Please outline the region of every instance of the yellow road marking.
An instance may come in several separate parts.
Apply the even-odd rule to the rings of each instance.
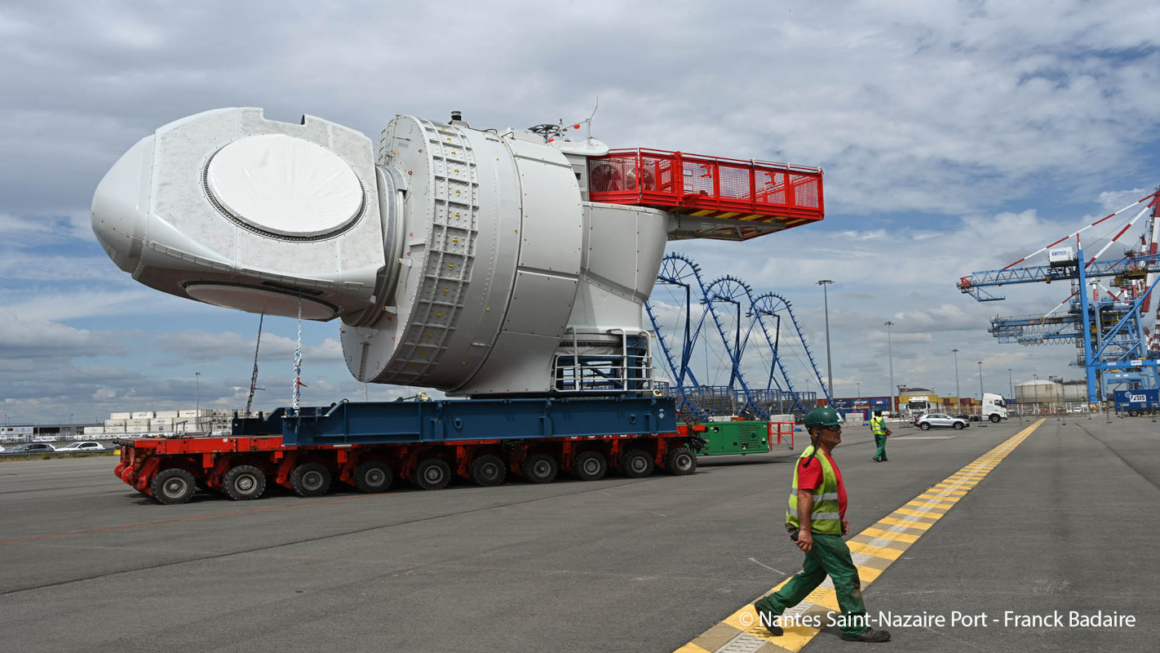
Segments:
[[[914,521],[898,519],[896,518],[886,517],[879,520],[880,524],[894,525],[917,529],[926,530],[933,526],[933,523],[926,523],[918,521]]]
[[[875,580],[882,572],[882,570],[874,568],[862,566],[857,566],[857,568],[859,577],[863,583],[869,583]]]
[[[919,536],[882,530],[880,529],[871,527],[864,530],[862,534],[878,538],[908,543],[912,543],[918,540]]]
[[[910,515],[928,518],[937,520],[944,513],[929,511],[922,511],[905,508],[900,508],[893,511],[896,513],[900,513],[906,515]]]
[[[884,547],[877,547],[862,543],[849,541],[847,543],[851,553],[857,553],[887,559],[892,561],[900,557],[903,552],[902,550]]]
[[[909,506],[914,506],[920,508],[936,508],[945,511],[953,507],[953,503],[940,503],[935,501],[931,501],[929,497],[922,501],[917,500],[913,500],[904,505]]]
[[[884,567],[880,568],[863,565],[856,566],[863,590],[883,573],[920,535],[883,529],[882,524],[925,532],[1046,420],[1040,419],[943,481],[889,514],[933,520],[929,522],[886,516],[846,542],[852,555],[877,557],[880,561],[865,561]],[[749,603],[678,650],[674,653],[718,653],[736,642],[739,648],[774,653],[780,650],[798,652],[817,635],[820,629],[801,627],[785,628],[783,636],[773,637],[760,623],[753,605]],[[822,608],[838,612],[836,593],[832,588],[819,586],[801,604],[790,609],[798,613]],[[778,590],[787,583],[787,578],[762,596]],[[941,489],[951,485],[962,490]]]

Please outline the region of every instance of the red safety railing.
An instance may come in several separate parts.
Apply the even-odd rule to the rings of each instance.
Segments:
[[[664,209],[702,210],[736,213],[738,219],[778,218],[800,220],[821,220],[824,216],[824,202],[822,170],[783,164],[738,160],[648,149],[612,150],[608,155],[588,159],[589,199],[597,202],[651,206]]]
[[[774,422],[770,421],[768,428],[768,442],[771,452],[776,444],[780,445],[784,442],[788,442],[790,450],[793,450],[795,445],[795,422]]]

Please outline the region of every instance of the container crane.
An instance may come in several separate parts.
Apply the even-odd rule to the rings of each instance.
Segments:
[[[1157,194],[1153,193],[999,270],[983,271],[961,278],[957,285],[959,290],[981,302],[1006,299],[994,291],[998,286],[1035,283],[1072,282],[1072,295],[1045,316],[997,317],[992,320],[990,331],[999,341],[1030,345],[1062,343],[1073,343],[1081,350],[1077,363],[1085,368],[1089,403],[1094,404],[1105,395],[1108,381],[1133,383],[1149,388],[1160,388],[1160,361],[1147,341],[1144,324],[1148,314],[1150,298],[1160,277],[1160,258],[1154,245],[1113,260],[1099,260],[1146,212],[1152,211],[1148,233],[1155,239]],[[1090,259],[1085,259],[1082,244],[1082,233],[1146,201],[1145,206]],[[1089,280],[1100,287],[1099,279],[1111,279],[1118,292],[1103,286],[1106,294],[1102,300],[1094,287],[1089,297]],[[1048,252],[1048,265],[1018,266],[1028,259]],[[1070,307],[1066,314],[1053,315],[1064,306]],[[1066,244],[1074,237],[1075,249]]]

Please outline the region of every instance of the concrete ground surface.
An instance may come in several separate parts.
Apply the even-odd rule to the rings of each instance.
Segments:
[[[276,492],[259,501],[239,503],[200,493],[186,505],[161,507],[111,476],[115,458],[0,463],[0,648],[6,651],[584,651],[669,652],[681,646],[798,570],[803,557],[786,538],[782,524],[796,452],[767,455],[702,459],[697,475],[530,485],[517,480],[493,489],[460,485],[436,492],[401,489],[378,495],[339,493],[308,500]],[[1160,425],[1147,419],[1047,420],[866,589],[867,609],[902,614],[1002,613],[1040,614],[1101,611],[1135,616],[1135,628],[896,627],[892,643],[877,645],[842,642],[836,629],[824,629],[804,650],[912,651],[1154,651],[1160,644],[1160,570],[1155,534],[1160,523]],[[855,534],[1033,423],[1014,421],[955,432],[895,428],[886,463],[873,463],[869,428],[849,428],[835,454],[850,494],[848,518]]]

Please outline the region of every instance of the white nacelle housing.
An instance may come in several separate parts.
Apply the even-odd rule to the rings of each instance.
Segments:
[[[648,382],[648,335],[642,328],[641,306],[651,292],[671,222],[669,214],[655,209],[584,202],[576,177],[584,156],[545,143],[539,135],[511,130],[499,134],[404,116],[396,117],[383,132],[377,151],[362,133],[307,115],[299,125],[266,120],[258,108],[214,110],[170,123],[134,145],[101,181],[93,200],[93,229],[113,261],[142,284],[179,296],[250,312],[319,320],[342,319],[341,339],[348,368],[361,381],[432,387],[458,394],[516,394],[583,391],[585,374],[580,362],[609,357],[608,372]]]

